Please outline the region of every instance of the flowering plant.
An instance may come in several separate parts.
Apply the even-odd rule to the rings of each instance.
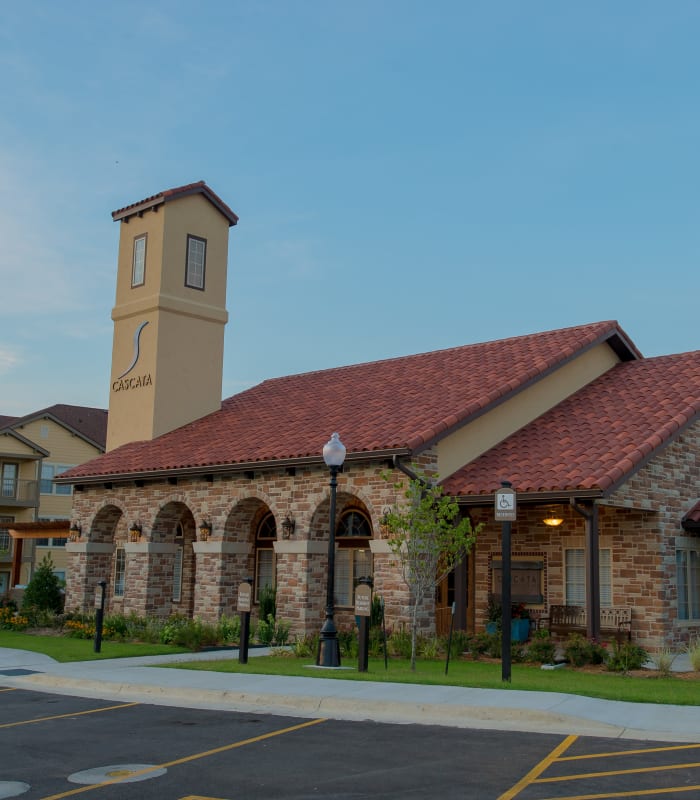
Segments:
[[[511,609],[511,619],[529,619],[529,612],[524,603],[518,603],[512,604]]]

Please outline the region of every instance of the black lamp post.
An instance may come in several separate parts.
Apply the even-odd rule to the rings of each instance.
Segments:
[[[326,617],[320,632],[318,651],[316,665],[323,667],[340,667],[340,653],[337,632],[334,621],[335,528],[337,475],[345,460],[346,448],[339,439],[339,435],[336,431],[323,449],[323,458],[330,471],[330,520],[328,554],[328,569],[326,603]]]

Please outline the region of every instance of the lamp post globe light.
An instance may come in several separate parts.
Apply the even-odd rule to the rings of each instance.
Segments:
[[[328,554],[328,566],[325,620],[321,629],[320,633],[316,665],[323,667],[340,667],[340,653],[337,632],[334,622],[334,583],[335,561],[335,528],[336,506],[337,475],[345,459],[346,449],[340,440],[338,432],[333,432],[330,441],[323,447],[323,458],[330,471],[330,512]]]

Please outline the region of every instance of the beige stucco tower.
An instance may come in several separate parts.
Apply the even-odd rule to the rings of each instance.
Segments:
[[[239,221],[235,213],[202,181],[159,193],[112,213],[113,219],[121,223],[115,306],[112,312],[114,327],[108,427],[106,447],[108,451],[131,441],[151,439],[221,408],[224,331],[228,316],[225,306],[229,228]]]

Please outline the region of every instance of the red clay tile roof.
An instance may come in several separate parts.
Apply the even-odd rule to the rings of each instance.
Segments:
[[[209,188],[203,180],[186,185],[166,190],[112,212],[113,221],[127,220],[131,217],[162,204],[188,195],[200,193],[210,201],[229,221],[229,226],[236,225],[239,218],[221,198]]]
[[[503,479],[511,481],[515,490],[522,493],[589,491],[602,494],[609,494],[688,424],[700,418],[700,351],[619,364],[572,396],[458,471],[442,483],[446,491],[455,496],[482,496],[492,494]]]
[[[415,453],[590,347],[607,340],[626,358],[636,358],[638,354],[616,322],[603,322],[405,357],[268,380],[223,402],[221,410],[149,442],[130,443],[64,473],[72,479],[190,469],[296,459],[318,458],[332,431],[338,431],[351,456],[360,454]]]
[[[12,423],[6,427],[17,428],[35,420],[48,417],[54,419],[89,441],[100,449],[104,450],[106,443],[107,421],[107,411],[103,409],[63,404],[57,404],[18,418],[12,418]]]

